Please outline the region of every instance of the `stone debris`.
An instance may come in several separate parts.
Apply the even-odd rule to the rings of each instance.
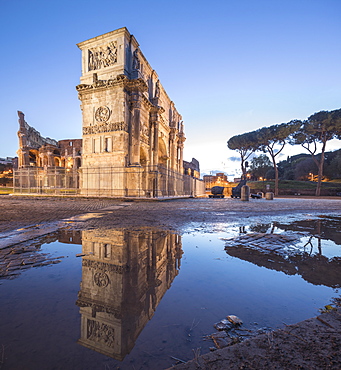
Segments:
[[[229,336],[226,332],[222,331],[216,333],[214,333],[210,335],[210,339],[212,339],[214,343],[215,347],[211,348],[211,350],[219,349],[224,348],[228,346],[233,344],[233,338],[229,337]]]
[[[233,325],[230,324],[233,323],[226,319],[222,319],[222,320],[218,322],[213,325],[215,329],[220,331],[227,330],[231,329]]]
[[[232,247],[247,247],[255,249],[260,249],[266,252],[279,252],[284,251],[288,252],[291,248],[292,249],[297,251],[299,249],[295,246],[301,241],[299,237],[295,235],[290,235],[270,233],[251,233],[243,235],[237,237],[228,239],[224,239],[227,243],[225,249]]]
[[[210,351],[213,351],[217,349],[220,349],[231,346],[235,344],[240,343],[246,339],[253,337],[257,335],[266,333],[270,331],[270,328],[250,328],[252,329],[241,328],[243,322],[240,318],[235,315],[228,315],[226,318],[221,320],[213,325],[218,332],[209,335],[205,337],[205,339],[212,340],[215,346],[210,348]]]
[[[230,244],[234,246],[242,244],[246,244],[253,243],[264,247],[268,247],[273,250],[273,246],[283,247],[281,246],[285,245],[291,245],[297,243],[300,239],[294,235],[290,235],[270,233],[247,233],[249,234],[242,235],[234,238],[228,239],[223,239]]]
[[[336,298],[333,306],[334,310],[329,310],[321,315],[292,325],[286,325],[281,329],[274,331],[255,331],[253,335],[234,345],[228,344],[224,346],[230,340],[221,332],[215,333],[207,337],[214,342],[216,349],[211,349],[211,352],[202,355],[184,364],[173,366],[171,370],[186,370],[209,369],[213,370],[228,369],[331,369],[340,369],[341,359],[341,338],[340,334],[341,326],[341,298]]]
[[[242,325],[243,323],[243,321],[241,319],[234,315],[228,315],[227,317],[228,321],[237,326],[238,325]]]
[[[42,253],[36,245],[32,244],[25,246],[16,246],[0,249],[0,279],[12,279],[18,277],[22,271],[34,267],[38,267],[47,266],[53,264],[60,263],[62,258],[65,256],[52,257],[47,253]]]

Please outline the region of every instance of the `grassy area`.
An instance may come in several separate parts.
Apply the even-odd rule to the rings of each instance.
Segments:
[[[314,195],[316,188],[317,184],[316,182],[308,181],[281,180],[280,180],[279,183],[279,195]],[[330,181],[328,182],[322,182],[321,195],[333,196],[341,194],[341,181]],[[275,183],[274,181],[251,181],[247,183],[251,190],[266,192],[267,186],[268,184],[270,187],[270,191],[274,191]]]
[[[0,194],[9,194],[13,193],[13,188],[11,187],[0,187]]]
[[[341,179],[336,179],[329,181],[332,183],[336,183],[341,185]]]
[[[306,181],[283,180],[279,180],[279,189],[315,189],[317,184],[316,182]],[[247,185],[248,184],[250,188],[257,189],[261,189],[266,188],[266,185],[270,185],[270,189],[273,189],[275,185],[275,181],[248,181]],[[322,185],[322,189],[329,189],[336,188],[340,189],[341,187],[341,181],[331,181],[329,182],[323,182]]]
[[[17,192],[16,194],[37,194],[56,195],[76,195],[79,193],[79,189],[44,189],[43,193],[42,191],[41,193],[40,189],[34,189],[32,188],[30,193],[27,189],[22,189],[22,192],[20,193]],[[0,195],[8,194],[12,194],[13,192],[13,188],[11,187],[0,187]]]

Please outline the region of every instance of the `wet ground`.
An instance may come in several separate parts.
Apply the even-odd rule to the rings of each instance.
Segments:
[[[329,305],[334,297],[339,297],[341,253],[340,199],[286,199],[241,201],[233,199],[188,199],[158,202],[127,202],[115,200],[2,197],[0,248],[0,369],[116,369],[163,369],[219,348],[235,346],[258,334],[271,335],[271,330],[285,327],[317,315],[320,309],[333,309],[336,304]],[[240,325],[227,323],[224,329],[216,325],[230,315],[235,315],[244,322]],[[335,367],[320,368],[339,368],[340,362],[333,357]]]

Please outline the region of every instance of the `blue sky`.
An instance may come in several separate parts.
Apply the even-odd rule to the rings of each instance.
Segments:
[[[224,0],[198,1],[186,0],[159,1],[73,0],[46,1],[38,0],[1,0],[1,53],[0,64],[2,79],[0,121],[1,132],[0,157],[15,156],[18,143],[17,135],[18,125],[17,110],[23,111],[27,122],[43,135],[59,140],[81,137],[81,114],[75,86],[79,83],[81,71],[81,52],[75,44],[124,26],[136,37],[145,56],[157,72],[164,87],[183,117],[187,139],[185,145],[185,161],[194,157],[200,161],[202,172],[218,169],[233,174],[236,163],[228,159],[238,154],[227,149],[226,142],[231,136],[294,119],[304,119],[316,111],[340,109],[341,85],[340,63],[341,59],[341,0]],[[303,152],[300,148],[288,148],[286,153]],[[328,150],[340,148],[339,141],[330,146]]]

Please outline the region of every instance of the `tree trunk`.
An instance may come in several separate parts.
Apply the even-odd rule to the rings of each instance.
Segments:
[[[315,195],[318,196],[320,196],[321,192],[322,179],[323,175],[323,167],[324,157],[324,153],[320,155],[322,156],[323,154],[323,159],[321,158],[318,168],[318,179],[316,189]]]
[[[275,156],[272,155],[272,153],[270,153],[272,160],[275,173],[275,187],[274,192],[275,196],[278,196],[279,191],[278,188],[279,181],[278,170],[275,159]]]
[[[316,190],[315,194],[316,196],[320,196],[321,192],[322,179],[323,175],[324,159],[325,155],[326,141],[324,141],[323,144],[321,154],[321,158],[318,165],[318,178]]]
[[[245,161],[242,157],[241,165],[242,175],[242,179],[245,175],[246,177],[246,172]]]

